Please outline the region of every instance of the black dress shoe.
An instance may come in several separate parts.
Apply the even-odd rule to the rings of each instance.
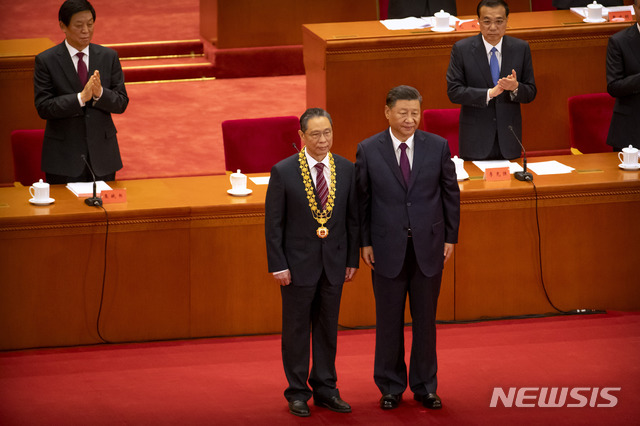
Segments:
[[[350,413],[352,410],[350,405],[343,400],[338,396],[333,396],[329,398],[314,397],[314,404],[320,407],[324,407],[335,412],[344,413]]]
[[[402,399],[402,394],[386,394],[381,397],[380,402],[380,407],[385,410],[397,408],[399,404]]]
[[[414,394],[414,400],[421,402],[423,406],[429,409],[442,409],[442,403],[440,397],[435,393],[429,393],[425,395]]]
[[[289,412],[294,415],[302,417],[306,417],[310,416],[310,411],[308,405],[306,401],[298,400],[289,401]]]

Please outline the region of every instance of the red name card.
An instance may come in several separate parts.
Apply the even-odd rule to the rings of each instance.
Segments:
[[[456,21],[455,27],[457,31],[475,31],[479,30],[479,25],[477,19],[474,19],[474,20],[462,23],[458,21]]]
[[[510,171],[509,167],[498,167],[494,168],[489,168],[485,169],[485,173],[484,178],[487,181],[501,181],[510,180]]]
[[[634,20],[632,16],[631,11],[627,10],[623,10],[621,11],[610,11],[608,14],[608,18],[610,22],[615,22],[632,21]]]
[[[126,196],[126,189],[114,189],[110,190],[102,190],[100,196],[105,204],[116,203],[123,203],[127,201]]]

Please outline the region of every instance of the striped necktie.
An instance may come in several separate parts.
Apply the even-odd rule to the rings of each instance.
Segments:
[[[497,57],[497,50],[494,46],[491,50],[490,67],[492,77],[494,86],[497,85],[499,79],[500,71],[499,63]]]
[[[324,163],[318,163],[314,166],[317,172],[316,179],[316,188],[317,194],[321,204],[321,209],[324,209],[327,201],[328,195],[329,190],[327,184],[323,171],[324,167]]]

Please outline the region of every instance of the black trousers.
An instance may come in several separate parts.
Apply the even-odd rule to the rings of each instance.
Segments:
[[[72,182],[93,182],[93,177],[89,169],[86,165],[81,175],[75,177],[45,173],[47,183],[52,184],[66,184]],[[110,174],[102,176],[96,176],[96,181],[114,181],[116,173],[115,172]]]
[[[323,271],[318,284],[311,286],[297,286],[293,283],[287,286],[281,286],[282,306],[282,355],[285,374],[289,384],[284,393],[286,400],[309,400],[312,395],[327,398],[340,395],[336,387],[337,377],[335,362],[337,346],[337,332],[339,311],[343,285],[331,285]],[[312,349],[312,368],[309,374],[310,342]]]
[[[405,361],[404,334],[404,322],[405,302],[408,294],[412,319],[412,343],[408,378],[410,387],[414,394],[422,396],[428,393],[436,392],[437,382],[436,329],[435,322],[437,306],[441,283],[442,273],[429,277],[423,275],[417,263],[411,237],[409,238],[404,265],[399,275],[394,278],[387,278],[373,272],[373,283],[376,305],[376,338],[374,372],[374,380],[382,394],[402,394],[407,386],[407,369]]]

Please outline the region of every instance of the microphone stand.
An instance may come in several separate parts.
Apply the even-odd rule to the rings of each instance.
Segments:
[[[87,166],[91,173],[93,178],[93,197],[85,199],[85,203],[89,206],[95,206],[97,207],[102,206],[103,203],[101,198],[97,196],[97,189],[96,178],[94,173],[84,154],[81,157]]]
[[[527,164],[526,151],[524,147],[519,138],[518,138],[511,125],[507,126],[521,147],[523,154],[523,171],[518,171],[513,174],[515,178],[520,181],[533,181],[533,175],[527,171]]]

